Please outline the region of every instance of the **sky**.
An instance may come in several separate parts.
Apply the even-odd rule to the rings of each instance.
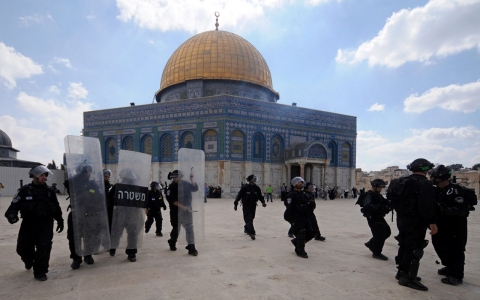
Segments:
[[[480,0],[202,0],[131,0],[33,1],[17,0],[3,3],[0,12],[0,128],[10,136],[14,148],[20,150],[16,158],[48,164],[52,159],[61,164],[65,135],[80,135],[83,127],[83,111],[95,110],[152,103],[154,94],[158,90],[164,66],[175,50],[190,37],[202,32],[216,29],[214,12],[219,11],[219,29],[240,35],[256,47],[265,59],[271,71],[274,89],[281,94],[278,103],[290,105],[294,101],[300,107],[357,116],[357,140],[356,167],[366,171],[380,170],[389,166],[404,168],[414,159],[422,157],[435,163],[450,164],[458,163],[468,167],[480,162],[480,16]]]

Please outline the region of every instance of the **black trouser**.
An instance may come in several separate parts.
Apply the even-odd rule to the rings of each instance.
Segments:
[[[391,230],[388,224],[383,217],[379,216],[373,216],[371,217],[367,217],[368,224],[371,230],[373,237],[369,240],[370,246],[371,251],[372,249],[373,254],[377,255],[381,254],[385,241],[391,234]]]
[[[162,232],[162,220],[163,220],[162,216],[161,211],[157,212],[149,212],[147,215],[147,219],[145,223],[145,230],[148,231],[149,231],[152,225],[154,220],[155,220],[156,229],[156,233],[158,234]]]
[[[170,211],[170,221],[172,228],[170,235],[170,242],[174,244],[177,242],[178,237],[180,228],[179,229],[179,225],[184,227],[186,231],[186,238],[188,244],[195,244],[194,239],[194,234],[192,212],[182,212],[181,222],[179,222],[178,214],[178,210]]]
[[[467,217],[451,216],[443,216],[437,221],[438,233],[432,236],[432,243],[436,252],[440,259],[442,264],[448,268],[448,275],[460,279],[464,279],[465,250],[467,239]]]
[[[29,264],[33,263],[33,269],[34,275],[45,273],[48,273],[50,253],[52,248],[53,230],[53,219],[48,218],[34,220],[30,219],[23,219],[20,228],[18,237],[16,250],[23,262]]]
[[[295,236],[295,245],[296,245],[295,249],[296,253],[301,253],[304,251],[305,245],[306,243],[315,237],[317,233],[314,229],[310,221],[311,220],[305,219],[307,220],[297,220],[295,224],[291,227],[292,231]]]
[[[397,225],[399,232],[398,238],[399,244],[398,256],[395,259],[399,270],[404,272],[409,278],[414,279],[416,275],[410,272],[412,264],[413,263],[419,264],[421,257],[415,256],[414,251],[421,250],[417,252],[423,253],[424,243],[425,243],[426,227],[418,217],[401,215],[397,214]]]
[[[288,193],[286,192],[281,192],[281,201],[285,201],[285,199]]]
[[[69,242],[70,257],[74,260],[81,260],[81,256],[79,256],[76,252],[73,220],[72,213],[71,211],[67,218],[67,238]],[[99,235],[94,235],[90,236],[88,241],[83,239],[84,244],[86,244],[84,248],[91,249],[95,249],[92,251],[96,252],[98,251],[102,242],[100,238],[101,234],[97,234]],[[100,225],[93,221],[93,220],[89,220],[94,223],[84,224],[84,226],[88,226],[89,228],[86,232],[94,232],[99,229]]]
[[[248,204],[242,203],[242,205],[243,215],[245,224],[244,228],[246,233],[255,235],[256,233],[254,228],[253,221],[255,217],[257,203],[255,202],[253,203],[246,203]]]

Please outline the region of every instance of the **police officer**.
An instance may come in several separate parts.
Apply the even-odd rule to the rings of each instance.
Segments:
[[[64,221],[62,217],[62,212],[57,199],[55,191],[49,187],[46,183],[48,175],[52,174],[43,164],[33,168],[29,172],[29,177],[33,179],[32,183],[25,185],[18,190],[5,214],[9,223],[13,224],[19,221],[18,212],[20,212],[22,220],[17,242],[17,251],[25,265],[25,269],[29,270],[33,267],[34,278],[40,281],[47,280],[50,254],[52,246],[54,218],[57,222],[56,232],[61,233],[64,228]]]
[[[146,205],[147,215],[147,219],[145,223],[145,233],[148,233],[152,225],[154,220],[156,225],[156,236],[163,237],[162,230],[162,220],[163,220],[161,212],[162,206],[165,211],[167,208],[165,204],[159,183],[154,181],[150,184],[151,190],[148,191]]]
[[[238,203],[241,199],[242,203],[243,215],[245,223],[244,228],[244,232],[250,236],[252,240],[255,240],[256,233],[254,228],[253,221],[255,217],[257,202],[259,199],[261,202],[263,207],[267,206],[263,197],[261,189],[256,185],[257,177],[252,174],[245,179],[249,182],[242,186],[234,202],[234,210],[237,210]]]
[[[100,204],[95,197],[95,194],[99,196],[99,187],[94,180],[90,180],[90,176],[93,171],[93,166],[90,164],[82,163],[77,168],[77,174],[73,177],[68,179],[64,182],[68,195],[72,189],[72,184],[74,184],[78,189],[76,196],[81,200],[77,202],[77,209],[82,211],[79,215],[85,215],[89,214],[94,217],[88,218],[89,223],[83,225],[95,230],[97,226],[96,221],[97,221],[95,216],[99,209]],[[72,211],[70,211],[67,218],[67,238],[69,242],[70,258],[73,260],[71,266],[73,270],[79,269],[82,262],[82,257],[76,254],[75,247],[74,226],[73,222]],[[89,265],[95,264],[92,255],[87,255],[83,257],[83,261]],[[99,245],[93,245],[99,248],[101,242],[100,238],[89,241]],[[77,223],[75,226],[80,226]],[[102,201],[104,200],[102,195]],[[82,204],[80,208],[80,203]]]
[[[388,200],[386,199],[380,194],[382,190],[386,185],[386,184],[382,179],[376,179],[371,182],[371,189],[367,191],[363,202],[362,212],[367,221],[373,236],[365,245],[373,253],[372,257],[381,260],[388,260],[388,257],[382,254],[382,250],[386,239],[391,235],[391,230],[384,217],[390,210]]]
[[[452,171],[443,165],[439,165],[432,171],[430,175],[433,182],[436,187],[436,198],[438,202],[440,211],[437,223],[439,232],[432,237],[432,243],[444,267],[438,270],[438,275],[444,275],[447,277],[440,280],[442,283],[456,285],[463,283],[465,258],[465,249],[467,241],[467,218],[469,214],[468,195],[465,194],[464,188],[449,181]]]
[[[191,208],[192,200],[192,192],[198,191],[198,185],[193,180],[193,174],[190,175],[190,182],[180,179],[184,177],[180,171],[176,170],[168,174],[168,179],[173,181],[168,187],[166,194],[167,201],[169,202],[170,214],[170,221],[172,228],[168,242],[171,251],[176,251],[176,244],[179,233],[179,221],[185,229],[187,237],[187,240],[194,240],[193,219]],[[186,248],[189,255],[197,256],[198,252],[195,247],[195,244],[188,244]],[[184,192],[183,197],[179,197],[179,185],[182,185],[181,190]],[[181,211],[181,215],[179,219],[179,208]]]
[[[420,158],[415,160],[406,167],[413,172],[408,178],[405,189],[409,191],[409,197],[403,200],[404,205],[396,209],[397,213],[397,221],[399,246],[398,255],[395,259],[398,266],[398,271],[395,277],[400,285],[427,292],[428,288],[422,284],[417,276],[420,260],[423,256],[423,249],[429,244],[425,238],[427,227],[429,227],[431,235],[435,235],[438,230],[436,223],[436,215],[435,210],[436,204],[434,190],[433,186],[426,176],[428,171],[435,166],[426,159]]]
[[[314,205],[314,210],[316,207],[315,198],[315,192],[316,186],[309,182],[307,182],[305,186],[305,194],[308,200],[312,202]],[[316,233],[315,238],[315,240],[321,241],[325,241],[325,237],[321,235],[317,220],[315,215],[314,212],[311,216],[312,223],[312,227]]]
[[[294,177],[291,181],[293,188],[289,193],[286,200],[287,204],[287,208],[284,214],[284,219],[291,224],[293,233],[296,237],[290,241],[295,247],[295,253],[302,258],[308,258],[308,255],[305,251],[305,244],[316,236],[315,224],[316,220],[314,215],[315,201],[312,201],[302,190],[306,182],[300,177]]]

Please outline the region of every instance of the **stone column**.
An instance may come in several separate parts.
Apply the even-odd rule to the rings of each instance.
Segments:
[[[286,163],[287,171],[286,185],[289,186],[291,178],[291,165],[290,163]]]
[[[305,178],[305,163],[300,163],[300,177]]]

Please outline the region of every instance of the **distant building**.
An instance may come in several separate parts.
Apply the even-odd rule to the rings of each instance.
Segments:
[[[28,168],[32,168],[42,163],[36,162],[26,161],[17,159],[17,153],[20,151],[12,147],[12,143],[10,138],[4,131],[0,129],[0,167],[7,167]]]

